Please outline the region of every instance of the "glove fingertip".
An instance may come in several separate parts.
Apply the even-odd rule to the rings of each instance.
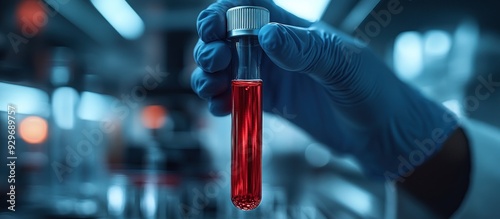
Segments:
[[[226,0],[222,0],[212,4],[206,9],[201,12],[198,16],[197,23],[197,28],[199,36],[204,42],[210,42],[218,40],[222,40],[226,38],[226,11],[235,5],[235,2]]]
[[[231,60],[231,51],[229,46],[223,42],[216,41],[214,42],[197,46],[195,50],[194,57],[195,61],[199,67],[205,71],[205,72],[212,73],[226,69],[229,65]]]
[[[281,68],[290,71],[296,71],[301,68],[303,61],[302,51],[297,47],[297,42],[295,42],[297,35],[294,30],[289,29],[292,27],[287,26],[277,23],[271,23],[264,26],[259,33],[259,41],[263,50],[273,62],[275,64]]]
[[[231,111],[231,93],[228,89],[227,91],[219,95],[212,97],[209,101],[209,111],[215,116],[223,116],[228,115]]]
[[[276,23],[270,23],[261,28],[258,38],[262,48],[268,53],[279,52],[278,50],[280,49],[283,43],[282,27],[280,24]]]
[[[210,113],[211,113],[215,116],[220,117],[225,116],[229,114],[230,114],[230,109],[229,109],[223,105],[221,105],[221,103],[210,101],[209,104],[209,109]]]
[[[191,82],[190,80],[191,87],[194,92],[199,95],[199,91],[202,86],[203,83],[201,82],[202,78],[203,70],[198,67],[198,68],[195,69],[191,75]]]
[[[198,17],[197,28],[199,37],[205,42],[210,42],[223,39],[226,37],[225,30],[225,20],[224,15],[216,11],[210,9],[206,9],[200,13]]]

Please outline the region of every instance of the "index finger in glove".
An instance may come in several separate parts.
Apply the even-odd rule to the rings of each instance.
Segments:
[[[195,61],[200,68],[205,71],[211,73],[219,71],[225,69],[229,66],[231,59],[231,51],[230,47],[227,42],[221,41],[215,41],[208,43],[206,43],[201,40],[199,40],[195,47],[193,55]]]
[[[220,95],[228,90],[231,82],[230,75],[228,72],[223,72],[209,73],[205,72],[199,68],[196,68],[191,77],[191,85],[194,92],[203,99],[209,100],[213,97]]]

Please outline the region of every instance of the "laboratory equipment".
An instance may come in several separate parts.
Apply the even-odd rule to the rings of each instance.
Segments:
[[[232,82],[232,142],[231,189],[231,199],[234,205],[240,209],[245,210],[251,210],[256,208],[260,204],[262,193],[262,82],[260,75],[260,60],[262,52],[258,40],[258,33],[261,27],[269,22],[269,12],[266,8],[251,6],[242,6],[229,9],[226,14],[227,22],[227,31],[229,40],[234,43],[235,53],[236,57],[233,57],[234,78]]]

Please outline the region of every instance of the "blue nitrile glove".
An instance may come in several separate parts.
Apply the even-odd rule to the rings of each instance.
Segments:
[[[229,67],[231,56],[229,42],[226,41],[225,14],[227,9],[240,5],[256,5],[268,8],[271,15],[271,21],[288,24],[271,23],[263,27],[259,34],[259,41],[265,53],[261,67],[261,74],[263,82],[263,109],[271,113],[284,113],[297,115],[288,120],[305,130],[317,140],[331,147],[334,151],[355,155],[369,175],[377,177],[388,177],[393,180],[398,176],[404,178],[412,168],[427,160],[440,149],[446,139],[456,127],[456,122],[443,107],[425,98],[419,93],[400,81],[383,62],[367,48],[347,37],[340,35],[333,30],[318,29],[313,25],[286,12],[269,1],[262,0],[233,1],[222,0],[211,5],[199,14],[197,26],[200,39],[194,51],[194,57],[199,67],[192,74],[192,87],[199,96],[209,101],[209,110],[216,115],[227,115],[230,111],[230,91],[231,71]]]

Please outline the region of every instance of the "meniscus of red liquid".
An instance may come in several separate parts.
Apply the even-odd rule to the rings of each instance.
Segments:
[[[234,205],[240,209],[245,210],[251,210],[256,208],[261,202],[262,190],[262,117],[262,107],[261,103],[262,87],[262,82],[259,78],[254,80],[232,80],[232,151],[231,180],[231,199]]]

